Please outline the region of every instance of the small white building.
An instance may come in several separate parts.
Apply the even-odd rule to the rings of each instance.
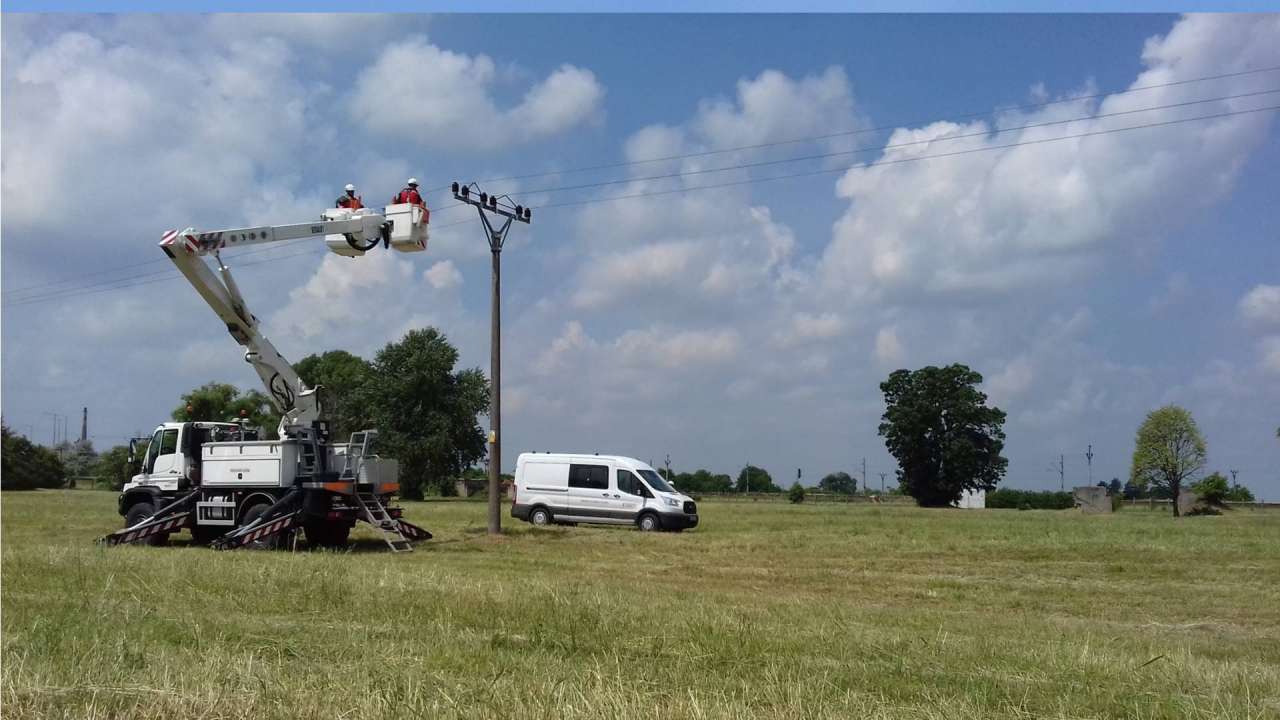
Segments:
[[[974,491],[963,491],[959,500],[952,505],[955,507],[965,509],[985,509],[985,490],[978,490]]]

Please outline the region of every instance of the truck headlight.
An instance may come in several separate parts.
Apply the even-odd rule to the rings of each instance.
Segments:
[[[667,506],[676,507],[680,507],[680,503],[678,500],[670,498],[663,498],[664,502]]]

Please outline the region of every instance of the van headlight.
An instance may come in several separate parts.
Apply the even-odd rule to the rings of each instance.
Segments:
[[[663,498],[665,505],[673,507],[680,507],[680,503],[678,500],[671,498],[667,498]]]

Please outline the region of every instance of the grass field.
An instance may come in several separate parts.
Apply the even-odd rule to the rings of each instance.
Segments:
[[[1173,519],[1150,510],[1084,518],[1071,512],[945,511],[898,507],[732,502],[704,503],[702,528],[681,534],[644,534],[620,528],[535,528],[508,520],[505,537],[486,537],[482,503],[410,503],[408,516],[437,534],[410,556],[379,552],[368,534],[348,553],[218,553],[193,546],[96,548],[94,538],[119,525],[111,492],[46,491],[3,495],[3,717],[88,718],[741,718],[1098,718],[1280,718],[1280,511],[1235,511],[1224,517]]]

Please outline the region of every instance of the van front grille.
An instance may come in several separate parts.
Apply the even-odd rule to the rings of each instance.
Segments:
[[[697,513],[696,503],[692,501],[686,501],[683,505],[683,509],[684,513],[692,515]]]

